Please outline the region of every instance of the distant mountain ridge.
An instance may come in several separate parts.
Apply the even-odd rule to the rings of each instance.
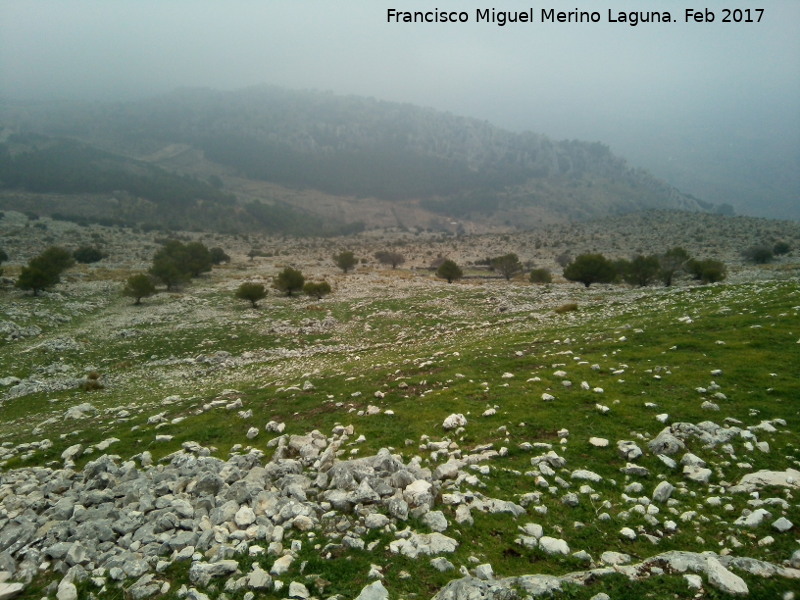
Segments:
[[[714,211],[714,206],[681,192],[641,169],[633,169],[601,143],[555,141],[535,133],[513,133],[481,121],[410,105],[321,92],[297,91],[265,86],[232,92],[190,88],[145,101],[74,107],[25,113],[26,119],[15,118],[13,106],[0,113],[4,126],[43,135],[72,139],[185,176],[212,182],[223,192],[236,196],[246,206],[256,203],[327,220],[352,221],[353,207],[374,201],[374,212],[403,214],[396,225],[445,227],[457,221],[473,230],[530,227],[539,222],[599,217],[656,208],[701,211]],[[363,226],[386,226],[392,222],[369,217]],[[176,162],[174,148],[190,149]],[[313,189],[317,202],[298,192]]]

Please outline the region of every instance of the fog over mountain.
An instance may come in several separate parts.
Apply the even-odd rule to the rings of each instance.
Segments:
[[[390,3],[343,0],[332,2],[273,0],[269,2],[175,0],[168,3],[130,0],[57,2],[0,0],[0,97],[17,100],[47,99],[129,100],[166,93],[178,87],[197,86],[231,90],[266,83],[298,89],[317,89],[426,106],[484,120],[513,131],[533,131],[557,139],[601,141],[634,166],[641,166],[685,192],[714,204],[729,203],[741,214],[800,219],[800,43],[796,35],[800,4],[792,0],[764,0],[759,22],[723,23],[725,2],[711,1],[704,4],[715,16],[714,22],[686,22],[685,8],[666,1],[607,0],[579,3],[554,0],[533,7],[534,23],[476,23],[475,10],[490,7],[482,0]],[[469,13],[467,23],[387,23],[387,9],[430,11],[436,9]],[[541,23],[541,9],[598,11],[598,23]],[[608,22],[621,11],[669,11],[672,22],[628,24]],[[529,6],[507,1],[492,5],[498,11],[528,11]]]

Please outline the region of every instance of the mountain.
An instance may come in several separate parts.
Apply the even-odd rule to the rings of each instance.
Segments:
[[[110,104],[22,107],[7,103],[0,108],[0,184],[4,198],[39,206],[31,194],[57,194],[68,198],[37,198],[51,208],[62,204],[62,212],[87,211],[127,223],[155,218],[172,226],[234,230],[270,229],[298,233],[340,233],[364,227],[404,226],[482,231],[532,227],[538,223],[594,218],[655,208],[700,211],[714,210],[714,206],[683,193],[641,169],[633,169],[601,143],[555,141],[535,133],[511,133],[484,122],[414,106],[319,92],[262,87],[232,92],[190,89],[143,101]],[[68,199],[81,194],[80,203]]]

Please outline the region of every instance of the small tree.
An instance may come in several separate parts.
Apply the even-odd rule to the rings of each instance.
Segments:
[[[107,256],[101,249],[91,246],[81,246],[73,252],[73,256],[76,261],[83,264],[88,264],[98,262]]]
[[[675,275],[683,269],[690,259],[688,252],[680,247],[674,247],[658,257],[660,269],[659,276],[662,282],[667,287],[672,285]]]
[[[333,256],[334,263],[345,273],[346,273],[356,265],[358,262],[352,251],[344,251]]]
[[[235,294],[236,298],[248,301],[251,303],[252,308],[257,308],[257,302],[266,297],[267,293],[263,285],[258,283],[250,282],[243,282],[238,288]]]
[[[40,291],[58,283],[62,272],[74,264],[74,260],[70,252],[57,246],[52,246],[30,261],[27,266],[23,268],[15,285],[20,289],[33,291],[35,297]]]
[[[380,251],[375,254],[375,258],[382,264],[387,264],[391,265],[392,269],[396,269],[396,267],[404,263],[405,259],[403,255],[397,252],[385,251]]]
[[[325,281],[320,282],[307,282],[303,287],[303,292],[307,295],[315,298],[320,301],[325,296],[331,293],[331,286]]]
[[[274,278],[274,287],[279,290],[285,292],[287,296],[291,296],[296,291],[303,289],[305,279],[300,271],[290,267],[287,267]]]
[[[660,268],[658,257],[653,255],[649,256],[637,255],[630,261],[624,261],[621,271],[622,276],[626,283],[643,287],[647,286],[656,281]]]
[[[551,273],[548,269],[544,268],[540,268],[536,269],[533,269],[529,275],[529,279],[531,283],[535,283],[544,284],[552,282],[552,277]]]
[[[436,276],[442,279],[446,279],[448,283],[452,283],[453,281],[460,280],[463,276],[463,270],[453,261],[449,259],[443,261],[436,271]]]
[[[576,257],[564,270],[564,277],[569,280],[583,283],[587,288],[593,283],[612,283],[616,277],[617,273],[613,263],[601,254],[583,254]]]
[[[518,257],[515,253],[511,253],[491,259],[490,264],[491,268],[499,273],[508,281],[523,270],[523,267]]]
[[[179,285],[183,282],[189,279],[188,273],[182,270],[174,258],[167,256],[162,256],[154,259],[153,264],[149,270],[148,273],[165,284],[168,291]]]
[[[183,258],[185,263],[182,267],[193,277],[199,277],[200,274],[211,271],[213,262],[209,249],[205,245],[197,241],[186,244],[183,250]]]
[[[135,299],[134,305],[140,305],[142,298],[150,297],[155,293],[156,289],[151,277],[144,273],[131,275],[127,280],[122,292],[123,296],[131,297]]]

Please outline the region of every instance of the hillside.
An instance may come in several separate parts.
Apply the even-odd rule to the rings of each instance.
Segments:
[[[601,143],[555,141],[534,133],[513,134],[484,122],[412,106],[363,98],[263,87],[234,92],[184,90],[159,98],[127,104],[21,107],[8,104],[0,109],[7,172],[16,170],[8,157],[34,165],[54,159],[37,147],[20,148],[18,138],[33,134],[55,139],[47,144],[51,151],[75,139],[91,148],[154,167],[183,178],[199,200],[211,190],[237,198],[241,218],[224,217],[206,203],[195,203],[184,217],[168,215],[180,228],[197,227],[197,220],[217,229],[244,230],[270,226],[285,211],[289,222],[309,221],[308,233],[325,223],[337,228],[410,227],[480,231],[525,228],[538,224],[613,215],[648,209],[712,210],[714,206],[682,193],[640,169],[633,169]],[[49,180],[45,190],[41,181],[8,176],[0,179],[6,191],[0,199],[8,209],[10,192],[17,192],[16,201],[30,202],[18,192],[76,193],[109,192],[105,189],[75,189],[74,182]],[[131,222],[147,220],[133,204],[139,199],[153,200],[144,190],[117,177],[119,188],[134,198],[116,200],[126,206],[97,208],[107,216]],[[102,171],[104,167],[93,160],[91,169]],[[73,165],[82,153],[69,153]],[[45,205],[55,200],[41,197]],[[292,226],[278,226],[292,233]]]
[[[681,213],[640,214],[519,234],[470,236],[372,232],[336,239],[179,233],[224,248],[233,260],[179,290],[146,298],[140,307],[120,295],[121,282],[150,263],[158,236],[116,227],[84,226],[8,212],[0,220],[8,278],[45,245],[102,244],[109,258],[68,270],[60,284],[36,297],[0,282],[0,402],[0,553],[7,579],[0,588],[22,600],[63,597],[110,600],[358,598],[435,600],[543,598],[589,600],[603,592],[616,599],[787,598],[800,581],[799,488],[800,300],[797,223]],[[558,279],[548,286],[488,277],[472,265],[469,278],[450,286],[425,268],[438,254],[456,257],[464,264],[508,250],[546,266],[565,250],[596,250],[622,257],[675,244],[729,261],[729,281],[704,287],[683,279],[674,287],[581,286]],[[333,293],[321,301],[270,293],[255,310],[233,296],[241,281],[268,282],[286,264],[332,284]],[[738,257],[740,247],[778,238],[796,249],[768,266],[745,264]],[[344,247],[367,259],[349,274],[340,273],[329,257]],[[389,247],[403,251],[408,261],[396,270],[375,263],[373,252]]]

